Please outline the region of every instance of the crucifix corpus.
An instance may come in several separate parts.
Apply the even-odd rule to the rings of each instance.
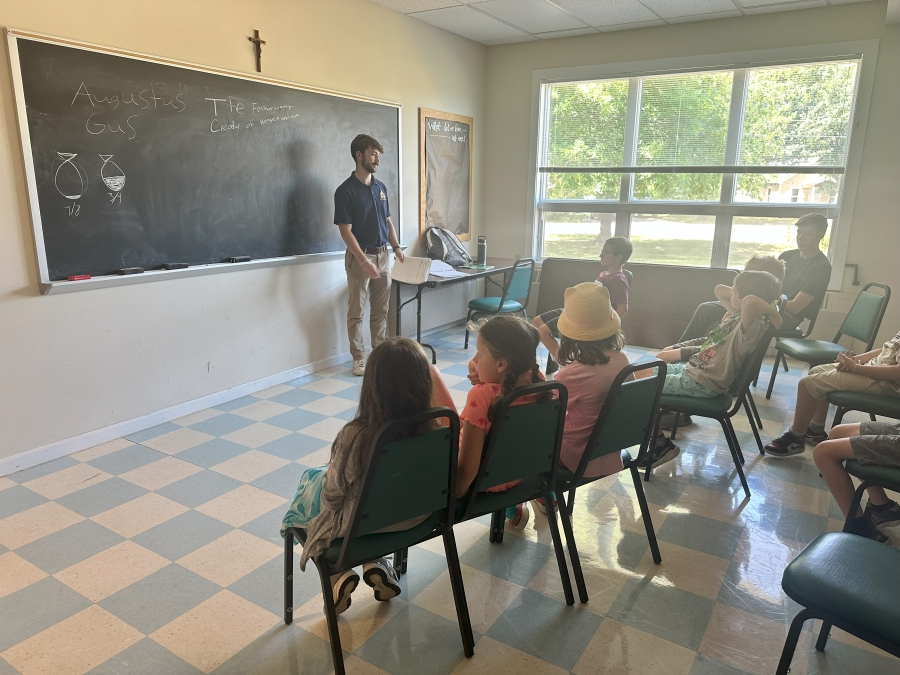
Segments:
[[[261,53],[262,45],[266,44],[266,41],[260,39],[259,31],[254,29],[254,37],[248,37],[247,39],[255,44],[256,60],[256,68],[257,72],[261,72]]]

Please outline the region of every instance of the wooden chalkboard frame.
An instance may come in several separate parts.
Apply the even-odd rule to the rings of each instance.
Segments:
[[[20,38],[192,70],[391,107],[397,109],[398,141],[398,154],[402,159],[402,108],[400,104],[387,100],[356,95],[277,79],[131,51],[7,27],[6,34],[15,108],[17,115],[21,148],[23,155],[27,191],[37,258],[41,295],[108,287],[266,267],[313,262],[321,260],[343,258],[344,251],[303,254],[233,263],[216,263],[193,266],[187,269],[146,271],[142,274],[122,276],[115,275],[95,277],[78,281],[52,281],[49,274],[27,114],[17,40]],[[398,164],[398,192],[401,196],[394,208],[398,229],[398,237],[402,236],[401,217],[403,172],[401,160]]]
[[[426,117],[438,119],[443,121],[463,123],[469,125],[469,170],[468,193],[468,212],[469,218],[467,232],[457,235],[461,241],[467,241],[471,239],[472,233],[472,181],[473,149],[472,140],[474,132],[472,117],[423,108],[419,108],[419,230],[421,238],[427,228],[427,216],[426,212],[427,196],[426,192],[427,188],[426,175],[428,167],[425,143],[426,139],[426,128],[425,123]]]

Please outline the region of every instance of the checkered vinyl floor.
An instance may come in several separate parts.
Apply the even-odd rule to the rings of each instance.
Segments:
[[[318,674],[332,671],[318,578],[312,567],[295,575],[295,624],[286,627],[281,620],[282,587],[280,521],[304,468],[327,463],[332,437],[354,412],[360,383],[346,364],[0,479],[0,674],[185,675],[199,673]],[[412,549],[401,597],[378,604],[363,584],[340,621],[348,672],[363,674],[475,673],[730,675],[774,672],[789,622],[798,608],[780,591],[782,569],[814,535],[841,527],[841,516],[812,463],[811,452],[779,462],[758,456],[745,418],[735,417],[753,497],[745,502],[719,426],[705,419],[679,431],[680,458],[656,470],[646,487],[664,563],[653,565],[629,476],[612,476],[578,492],[574,523],[591,601],[585,605],[565,606],[545,516],[537,514],[523,533],[509,528],[503,545],[488,545],[485,519],[455,527],[476,643],[474,659],[464,659],[440,540]],[[797,650],[791,673],[897,673],[898,661],[835,629],[824,655],[815,653],[808,628]],[[767,440],[787,428],[800,369],[793,363],[790,374],[780,373],[772,400],[767,402],[762,388],[755,390]],[[429,336],[458,405],[468,389],[461,328]],[[628,348],[633,361],[647,350]]]

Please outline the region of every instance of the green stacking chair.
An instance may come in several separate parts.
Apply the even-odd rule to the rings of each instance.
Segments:
[[[547,381],[519,387],[510,392],[499,402],[490,431],[487,436],[478,472],[458,513],[457,522],[468,520],[488,513],[492,513],[490,543],[502,543],[505,523],[504,509],[539,497],[551,505],[557,474],[567,401],[567,389],[559,382]],[[554,509],[548,508],[548,519],[567,605],[574,605],[574,600],[564,552]],[[556,395],[548,401],[514,405],[520,398],[546,392]],[[516,486],[503,492],[483,492],[487,489],[516,480],[522,481]]]
[[[838,355],[848,350],[838,343],[842,336],[849,336],[867,344],[865,351],[871,350],[882,321],[892,290],[886,285],[871,282],[864,285],[832,342],[796,338],[780,339],[776,344],[776,361],[773,367],[765,398],[770,399],[777,373],[779,359],[790,357],[807,363],[812,366],[834,362]],[[881,288],[884,294],[880,295],[868,291],[872,287]]]
[[[500,297],[492,296],[473,299],[468,303],[467,324],[465,335],[464,348],[468,349],[469,339],[468,322],[476,315],[492,315],[506,313],[520,313],[527,318],[525,311],[531,292],[531,281],[535,264],[534,259],[522,259],[517,261],[508,276]]]
[[[640,507],[654,562],[660,564],[661,557],[638,469],[645,462],[655,423],[666,373],[666,364],[659,359],[631,365],[622,370],[614,380],[587,443],[576,471],[572,473],[563,467],[559,467],[556,488],[557,495],[568,492],[568,500],[560,499],[560,513],[571,559],[580,601],[587,602],[588,596],[577,550],[571,518],[573,512],[576,488],[600,479],[584,476],[590,461],[614,453],[621,453],[624,469],[630,471]],[[656,374],[650,377],[625,382],[633,373],[650,368],[656,368]],[[628,448],[639,447],[637,456],[633,458]]]
[[[871,420],[875,422],[875,414],[900,420],[900,396],[883,395],[852,391],[834,391],[827,394],[828,402],[837,406],[832,426],[839,425],[847,411],[854,410],[865,412],[869,414]]]
[[[755,353],[749,357],[738,374],[730,391],[712,398],[703,398],[662,394],[660,401],[661,412],[672,410],[679,414],[687,414],[716,419],[721,424],[741,483],[747,498],[751,497],[750,492],[742,467],[744,459],[731,419],[742,407],[746,411],[760,454],[765,454],[747,399],[750,385],[761,363],[772,337],[774,331],[771,326],[763,336]],[[651,465],[651,456],[648,452],[645,480],[649,480]],[[673,439],[677,431],[677,418],[672,434]],[[659,432],[655,429],[654,438]]]
[[[459,420],[455,412],[444,407],[431,409],[420,415],[389,423],[382,428],[373,444],[360,497],[353,512],[347,537],[335,540],[320,556],[312,559],[319,573],[323,594],[335,673],[343,675],[345,671],[330,576],[435,537],[442,536],[465,656],[473,656],[474,641],[466,600],[456,544],[452,528],[456,505],[455,497]],[[304,544],[307,532],[301,528],[288,528],[285,535],[284,622],[289,625],[293,619],[293,553],[294,539]],[[442,418],[449,421],[449,426],[434,429],[417,436],[401,438],[402,432],[429,420]],[[397,523],[426,514],[428,519],[408,530],[384,533],[378,531]]]

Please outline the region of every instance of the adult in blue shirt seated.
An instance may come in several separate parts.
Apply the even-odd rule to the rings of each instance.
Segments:
[[[334,222],[340,229],[341,236],[346,245],[345,266],[349,289],[349,304],[347,318],[348,333],[353,364],[352,371],[354,375],[363,376],[365,366],[365,348],[362,330],[362,321],[367,298],[370,303],[370,330],[373,349],[387,338],[387,319],[391,284],[389,256],[391,249],[401,263],[404,258],[391,217],[386,186],[374,176],[384,150],[380,143],[370,135],[360,134],[353,139],[350,150],[356,164],[355,170],[337,189],[334,194],[335,208]]]
[[[790,330],[797,327],[804,320],[813,318],[824,297],[831,274],[831,264],[819,247],[827,229],[827,219],[820,214],[806,214],[796,221],[797,232],[796,237],[797,249],[783,252],[779,257],[785,264],[782,291],[788,301],[779,309],[783,320],[782,330]],[[723,320],[726,310],[722,302],[708,302],[700,304],[678,342],[705,336]]]

